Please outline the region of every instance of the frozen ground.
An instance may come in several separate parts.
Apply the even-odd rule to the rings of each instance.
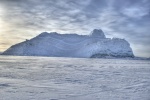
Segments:
[[[90,59],[68,58],[63,58],[29,57],[22,57],[4,56],[0,56],[0,100],[150,100],[150,61],[146,60],[136,60],[102,59]]]

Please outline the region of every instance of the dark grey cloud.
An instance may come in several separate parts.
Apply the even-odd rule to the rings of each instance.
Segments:
[[[142,46],[143,50],[148,52],[144,54],[146,54],[150,56],[149,50],[150,51],[149,45],[148,45],[150,42],[149,37],[150,39],[150,0],[1,0],[0,2],[4,9],[4,13],[3,16],[0,16],[4,22],[8,22],[11,26],[11,27],[10,31],[15,29],[17,33],[18,31],[16,30],[21,30],[27,32],[33,32],[36,30],[37,32],[48,31],[57,31],[65,33],[66,32],[77,32],[83,34],[88,34],[91,29],[95,28],[102,28],[108,37],[119,37],[127,39],[130,42],[134,49],[136,54],[142,56],[142,50],[138,51],[137,47]]]

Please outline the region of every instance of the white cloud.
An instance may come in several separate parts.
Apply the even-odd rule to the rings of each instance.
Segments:
[[[138,7],[134,6],[132,7],[128,7],[123,9],[122,12],[124,14],[129,17],[138,18],[140,18],[148,14],[149,12],[146,8],[142,7]]]

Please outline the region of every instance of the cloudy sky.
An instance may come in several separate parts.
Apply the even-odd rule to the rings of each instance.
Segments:
[[[94,28],[101,29],[106,33],[106,37],[115,37],[124,38],[129,41],[135,55],[143,57],[150,57],[150,0],[0,0],[0,52],[5,50],[12,45],[24,41],[25,39],[29,39],[39,34],[44,31],[50,32],[55,31],[62,33],[76,33],[80,34],[85,35],[89,34]]]

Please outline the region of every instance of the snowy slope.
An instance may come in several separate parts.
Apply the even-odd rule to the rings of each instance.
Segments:
[[[109,59],[97,59],[73,58],[37,57],[30,57],[4,56],[0,56],[0,100],[150,100],[150,61],[146,60],[131,60]]]
[[[107,56],[126,57],[132,57],[134,56],[131,47],[130,49],[130,45],[126,40],[122,39],[114,38],[112,39],[106,38],[102,30],[95,29],[89,34],[91,35],[86,35],[68,34],[59,34],[55,32],[51,32],[51,33],[44,32],[32,39],[15,45],[11,47],[2,54],[7,55],[17,55],[36,56],[45,56],[64,57],[96,57]]]

